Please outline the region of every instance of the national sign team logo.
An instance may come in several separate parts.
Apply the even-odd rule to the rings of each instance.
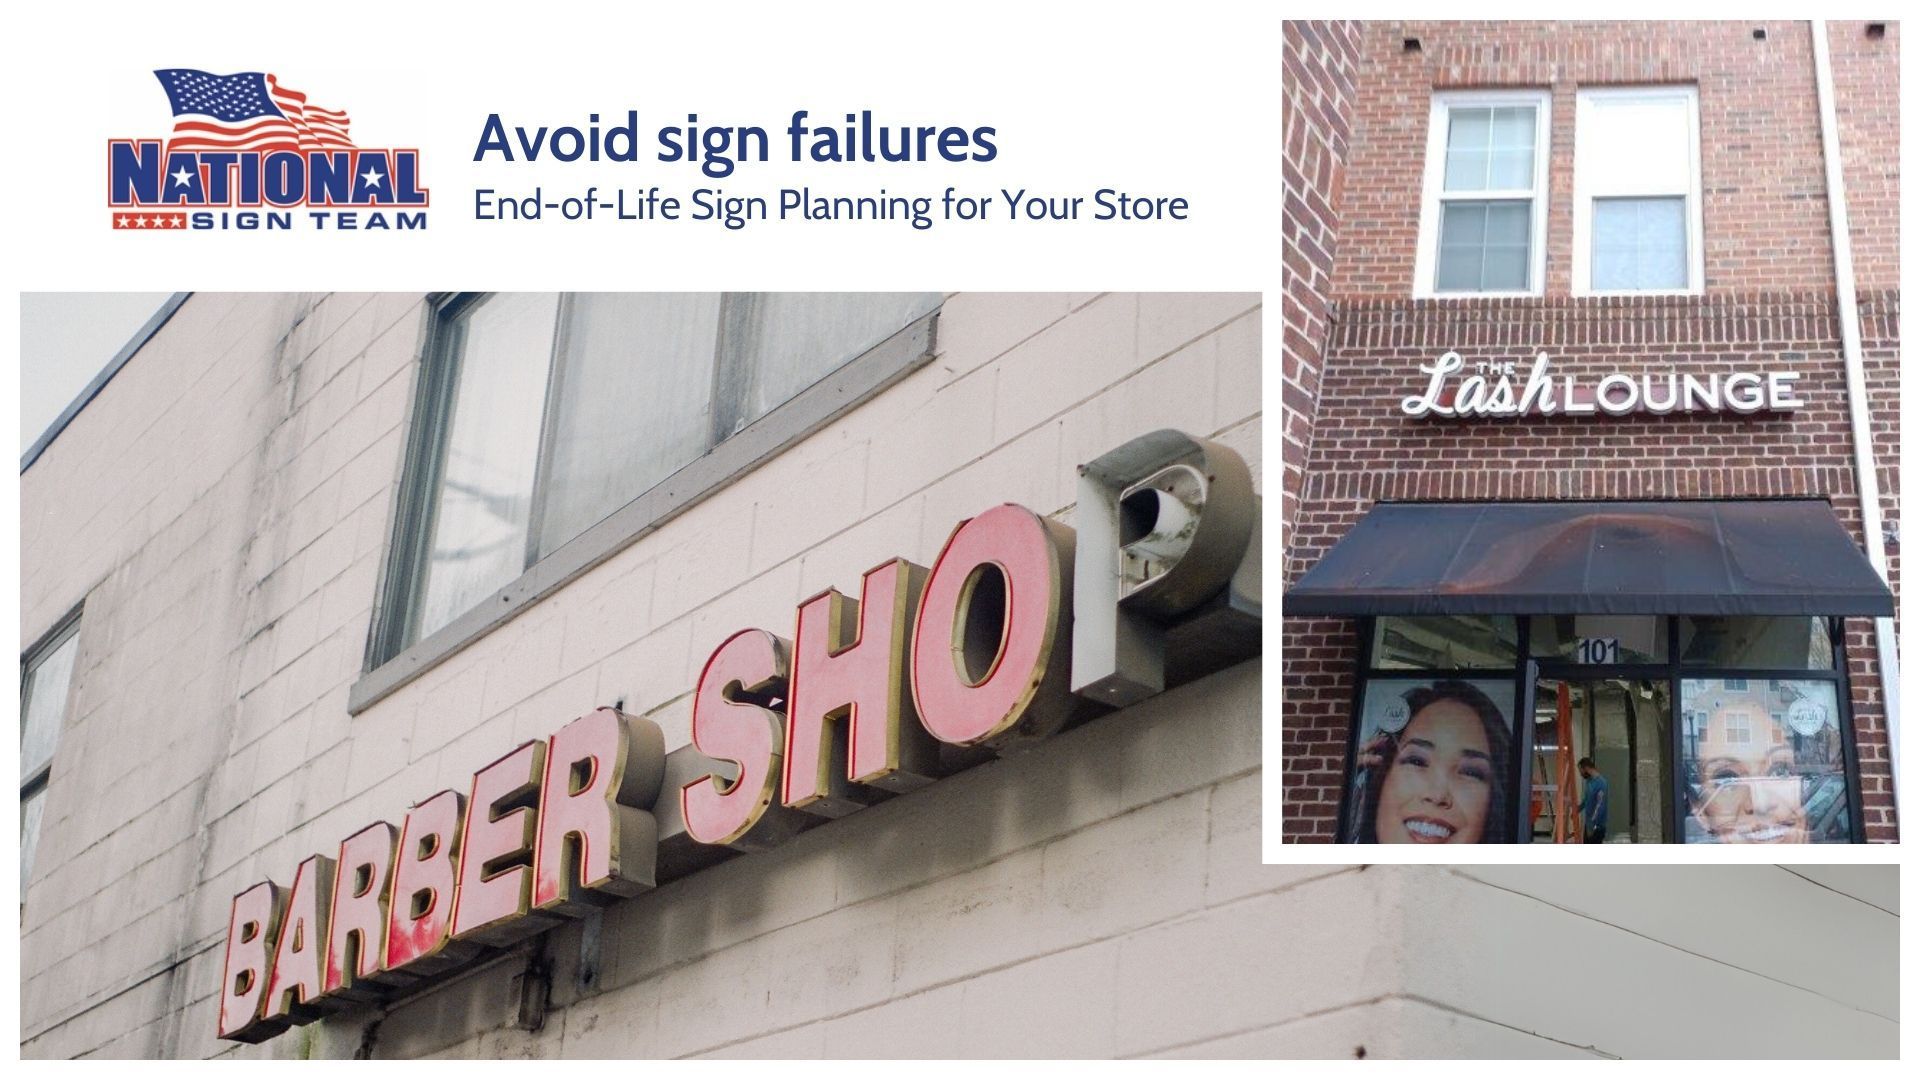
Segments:
[[[266,72],[219,75],[192,69],[156,70],[175,119],[167,139],[116,139],[109,142],[110,203],[115,231],[285,230],[303,226],[344,231],[425,229],[428,191],[420,185],[418,150],[360,148],[352,140],[347,112],[320,106]]]

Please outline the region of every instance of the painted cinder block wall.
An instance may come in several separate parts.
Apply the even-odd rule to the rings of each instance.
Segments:
[[[215,1040],[215,998],[231,896],[264,877],[287,884],[299,860],[450,786],[515,745],[615,700],[661,724],[670,749],[687,743],[689,696],[705,656],[733,630],[760,625],[789,635],[797,602],[831,585],[856,596],[861,572],[895,555],[928,565],[957,521],[1003,501],[1070,517],[1077,465],[1154,428],[1175,427],[1231,445],[1261,474],[1261,304],[1258,295],[954,294],[943,305],[934,361],[358,715],[348,715],[387,542],[427,307],[422,295],[194,295],[22,476],[22,641],[33,642],[84,599],[77,662],[22,925],[22,1055],[166,1056],[450,1053],[699,1054],[833,1028],[866,1031],[844,1051],[911,1053],[928,1007],[965,1038],[947,1052],[1146,1053],[1273,1026],[1289,1016],[1269,1001],[1141,1016],[1142,985],[1190,948],[1229,949],[1267,927],[1295,875],[1257,866],[1260,663],[1255,661],[1095,723],[1020,761],[988,766],[621,904],[605,916],[606,961],[590,986],[556,972],[553,1011],[538,1039],[523,1039],[496,1010],[525,963],[503,963],[422,995],[382,1019],[354,1013],[247,1048]],[[1026,1008],[1018,995],[1040,986],[1076,1003],[1069,1013]],[[579,927],[553,936],[555,965],[578,964]]]
[[[1284,555],[1284,580],[1295,581],[1378,499],[1593,499],[1805,495],[1827,496],[1858,539],[1860,509],[1847,409],[1809,25],[1774,23],[1369,23],[1361,25],[1326,345],[1299,505]],[[1699,86],[1706,293],[1698,298],[1577,298],[1571,297],[1573,117],[1579,86],[1664,82]],[[1507,86],[1552,88],[1545,296],[1518,300],[1411,300],[1429,105],[1436,89]],[[1396,409],[1417,364],[1451,348],[1473,359],[1530,360],[1534,349],[1548,349],[1560,374],[1688,368],[1725,371],[1778,367],[1800,370],[1811,407],[1786,416],[1740,420],[1634,417],[1577,422],[1550,419],[1446,424],[1407,420]],[[1897,23],[1871,38],[1862,22],[1829,24],[1862,319],[1862,341],[1883,518],[1898,523]],[[1286,838],[1329,841],[1334,836],[1352,700],[1356,634],[1351,619],[1282,619]],[[1896,840],[1884,715],[1870,620],[1851,619],[1846,634],[1868,839]],[[1898,589],[1898,544],[1889,542],[1889,573]]]

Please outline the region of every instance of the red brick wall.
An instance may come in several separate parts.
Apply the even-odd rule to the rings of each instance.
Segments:
[[[1699,85],[1706,282],[1709,292],[1831,288],[1833,279],[1810,30],[1804,22],[1740,22],[1688,23],[1367,23],[1353,124],[1340,259],[1334,276],[1336,296],[1411,296],[1432,92],[1438,88],[1545,87],[1552,90],[1546,290],[1549,296],[1571,294],[1575,92],[1580,85],[1690,83]],[[1404,51],[1402,41],[1420,38],[1421,51]],[[1752,39],[1755,26],[1768,29],[1766,41]]]
[[[1288,21],[1283,24],[1283,185],[1285,205],[1282,234],[1283,272],[1282,371],[1283,423],[1281,544],[1287,547],[1310,443],[1327,325],[1327,304],[1337,242],[1340,195],[1344,178],[1350,113],[1353,102],[1353,71],[1359,49],[1359,23],[1334,21]]]
[[[1835,88],[1835,109],[1840,131],[1857,287],[1862,291],[1899,288],[1899,119],[1898,22],[1886,22],[1883,38],[1867,37],[1866,23],[1837,21],[1828,23],[1829,49]]]
[[[1900,507],[1899,488],[1899,416],[1899,293],[1897,288],[1859,294],[1864,378],[1871,407],[1873,445],[1883,516],[1889,528],[1897,528]],[[1888,539],[1886,549],[1889,580],[1899,586],[1900,544]]]
[[[1303,483],[1282,579],[1295,581],[1378,499],[1594,499],[1817,495],[1827,497],[1858,538],[1861,519],[1846,402],[1809,29],[1802,22],[1702,24],[1371,24],[1363,32],[1327,341]],[[1577,85],[1653,81],[1698,82],[1701,102],[1708,295],[1701,298],[1571,298],[1572,121]],[[1410,301],[1429,102],[1436,87],[1551,85],[1554,103],[1545,299]],[[1416,364],[1455,348],[1468,360],[1529,360],[1536,349],[1549,351],[1556,373],[1797,369],[1806,409],[1780,416],[1560,418],[1484,422],[1416,421],[1399,414],[1398,399],[1420,389]],[[1884,514],[1897,509],[1898,294],[1892,237],[1897,237],[1897,145],[1871,132],[1894,125],[1895,96],[1854,68],[1894,64],[1893,36],[1870,42],[1858,26],[1832,28],[1836,78],[1851,118],[1843,120],[1849,180],[1861,175],[1865,201],[1851,231],[1876,265],[1862,280],[1863,338]],[[1352,708],[1355,627],[1348,619],[1282,619],[1285,839],[1332,840]],[[1868,838],[1894,840],[1884,711],[1869,619],[1846,625]],[[1406,37],[1421,38],[1421,52],[1403,50]]]
[[[1868,37],[1867,23],[1834,21],[1827,28],[1849,215],[1849,231],[1861,311],[1864,366],[1873,419],[1873,442],[1884,513],[1890,525],[1898,521],[1899,487],[1898,301],[1899,277],[1899,117],[1898,22],[1885,22],[1883,37]],[[1898,582],[1899,545],[1887,543],[1889,579]]]

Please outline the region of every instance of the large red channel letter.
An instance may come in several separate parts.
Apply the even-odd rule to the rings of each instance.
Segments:
[[[307,1024],[322,1015],[322,960],[327,947],[327,917],[335,874],[334,859],[314,854],[299,864],[280,928],[263,1015],[266,1020],[282,1020],[295,1024]]]
[[[385,937],[385,969],[422,976],[447,969],[467,958],[474,950],[450,942],[452,918],[462,840],[464,797],[456,791],[444,790],[415,805],[405,818],[398,846]]]
[[[823,816],[838,817],[863,807],[868,799],[848,781],[893,791],[913,790],[936,777],[935,748],[915,722],[906,672],[912,614],[927,572],[906,560],[894,560],[865,573],[858,605],[832,588],[801,603],[794,643],[783,797],[784,804]],[[843,745],[847,763],[844,778],[834,772]]]
[[[342,841],[332,893],[332,906],[328,921],[329,933],[322,992],[353,1000],[376,1000],[379,994],[368,984],[377,983],[385,966],[385,943],[397,834],[391,823],[377,822]]]
[[[765,630],[743,630],[729,637],[710,656],[696,686],[692,717],[692,742],[701,753],[737,768],[731,782],[712,774],[684,785],[681,791],[682,814],[689,836],[700,843],[729,846],[741,850],[763,850],[789,837],[799,825],[794,813],[777,804],[783,755],[784,716],[774,705],[784,703],[789,692],[789,642]]]
[[[261,1016],[271,975],[271,951],[276,941],[287,901],[285,890],[270,881],[261,881],[233,898],[224,963],[217,1035],[223,1039],[251,1043],[261,1042],[287,1029],[286,1022],[265,1022]]]
[[[960,745],[995,745],[1052,734],[1070,718],[1075,705],[1068,683],[1073,543],[1073,530],[1016,505],[1004,503],[960,524],[949,537],[929,576],[916,619],[912,661],[913,691],[921,722],[941,742]]]
[[[454,903],[452,935],[458,941],[484,945],[505,945],[555,924],[558,920],[531,913],[532,857],[536,841],[538,799],[543,777],[547,743],[542,740],[526,742],[474,774],[464,827],[459,886]]]

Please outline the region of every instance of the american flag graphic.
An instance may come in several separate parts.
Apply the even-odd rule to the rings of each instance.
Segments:
[[[353,149],[348,133],[349,118],[345,112],[310,105],[306,95],[280,85],[273,74],[256,72],[221,75],[190,69],[163,69],[155,72],[168,96],[175,119],[168,150],[278,150]]]

